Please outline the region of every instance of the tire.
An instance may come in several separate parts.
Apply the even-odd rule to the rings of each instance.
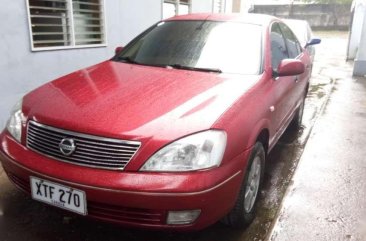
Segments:
[[[291,130],[295,130],[296,131],[301,129],[302,123],[303,114],[304,110],[305,102],[305,95],[304,97],[301,102],[301,103],[296,111],[296,112],[292,121],[289,126]]]
[[[223,220],[224,223],[234,228],[243,228],[249,225],[253,220],[255,216],[256,205],[258,198],[264,172],[265,158],[265,150],[261,142],[257,142],[254,147],[251,153],[250,158],[248,162],[248,166],[235,204],[233,208],[227,215]]]

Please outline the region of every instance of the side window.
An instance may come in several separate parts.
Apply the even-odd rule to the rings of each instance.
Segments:
[[[271,54],[272,66],[275,71],[278,67],[278,66],[283,59],[289,58],[284,38],[283,37],[281,30],[278,23],[274,23],[271,28],[271,32],[270,36],[271,40]]]
[[[283,35],[284,35],[290,58],[295,58],[302,52],[301,47],[297,39],[289,27],[282,23],[278,24],[280,25]]]

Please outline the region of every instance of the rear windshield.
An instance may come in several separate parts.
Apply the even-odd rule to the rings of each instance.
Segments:
[[[202,21],[167,21],[158,24],[130,43],[115,60],[128,60],[135,63],[146,65],[165,67],[172,66],[211,69],[215,69],[221,72],[251,75],[259,73],[261,65],[262,45],[262,30],[261,26],[251,24],[232,22]]]

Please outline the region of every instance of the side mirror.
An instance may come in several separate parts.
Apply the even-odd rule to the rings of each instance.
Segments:
[[[309,40],[308,44],[307,42],[306,45],[303,47],[305,48],[312,45],[320,44],[321,43],[321,39],[315,38],[311,38],[313,39]]]
[[[124,47],[120,46],[118,46],[117,48],[116,46],[115,53],[116,54],[117,54],[121,52],[122,51]]]
[[[300,60],[296,59],[283,59],[280,63],[277,70],[274,75],[276,76],[274,77],[287,76],[293,76],[302,74],[305,70],[305,66]]]

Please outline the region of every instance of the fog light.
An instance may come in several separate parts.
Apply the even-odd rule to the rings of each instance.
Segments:
[[[169,211],[168,214],[167,220],[167,224],[172,224],[176,225],[183,224],[190,224],[194,222],[197,219],[201,212],[201,210],[187,210],[185,211]]]

